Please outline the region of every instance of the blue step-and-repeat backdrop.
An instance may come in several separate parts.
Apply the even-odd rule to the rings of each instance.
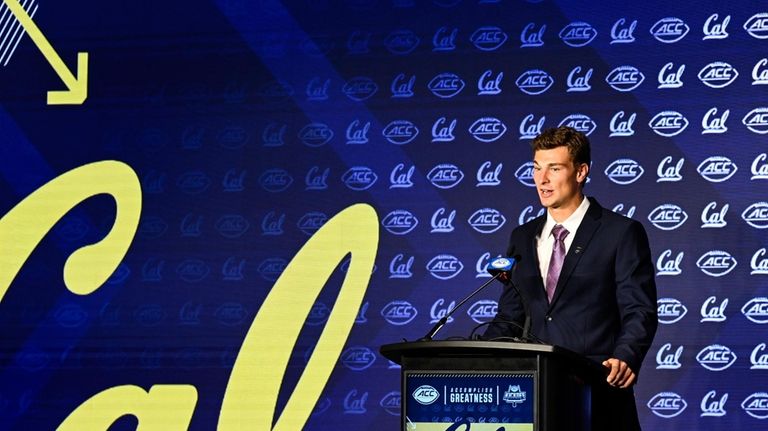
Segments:
[[[465,295],[487,279],[485,264],[504,250],[510,229],[543,213],[532,184],[530,140],[544,128],[570,124],[590,136],[594,159],[586,193],[615,211],[640,221],[648,231],[657,272],[659,329],[635,390],[642,424],[648,430],[768,428],[768,4],[756,2],[445,0],[214,0],[110,2],[3,0],[0,10],[0,430],[172,429],[395,430],[406,394],[400,394],[400,369],[377,352],[380,345],[420,337]],[[491,286],[454,316],[438,337],[465,336],[494,315],[501,286]]]

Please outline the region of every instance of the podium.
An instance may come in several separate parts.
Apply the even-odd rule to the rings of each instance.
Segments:
[[[496,431],[500,430],[567,431],[591,430],[591,384],[603,384],[604,374],[601,365],[569,350],[552,345],[485,341],[447,341],[405,342],[385,345],[380,348],[382,355],[401,366],[401,430],[406,431]]]

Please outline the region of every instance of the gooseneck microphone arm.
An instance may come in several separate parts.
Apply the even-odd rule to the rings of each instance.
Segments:
[[[462,307],[462,305],[472,298],[490,284],[501,276],[504,272],[498,272],[474,291],[446,313],[431,329],[425,336],[419,339],[419,341],[431,341],[435,335],[439,332],[456,310]]]

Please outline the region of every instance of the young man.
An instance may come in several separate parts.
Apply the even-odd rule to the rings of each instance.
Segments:
[[[597,385],[593,390],[593,429],[640,430],[632,388],[643,360],[651,344],[657,327],[656,292],[653,267],[647,236],[641,223],[604,209],[594,198],[586,198],[582,193],[590,168],[590,145],[585,135],[568,126],[545,131],[532,141],[535,185],[542,205],[547,209],[547,214],[514,229],[510,237],[507,255],[519,257],[519,262],[510,279],[527,299],[531,316],[531,334],[545,342],[564,347],[600,362],[606,369],[607,385]],[[485,340],[518,335],[519,330],[503,321],[524,322],[524,312],[516,289],[505,288],[499,301],[498,314],[484,335]]]

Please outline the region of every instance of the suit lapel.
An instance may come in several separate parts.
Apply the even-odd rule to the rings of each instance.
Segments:
[[[538,292],[542,294],[546,302],[546,295],[544,282],[541,276],[540,267],[540,261],[538,255],[538,246],[537,239],[542,233],[543,228],[546,222],[546,215],[541,217],[541,219],[535,225],[529,249],[532,253],[529,257],[534,263],[535,272],[540,275],[537,277],[538,283],[534,292]]]
[[[576,235],[565,258],[558,281],[550,308],[555,304],[565,288],[567,288],[567,283],[573,271],[577,265],[597,229],[601,223],[599,219],[602,212],[602,207],[598,204],[596,200],[590,198],[590,206],[577,230]]]

